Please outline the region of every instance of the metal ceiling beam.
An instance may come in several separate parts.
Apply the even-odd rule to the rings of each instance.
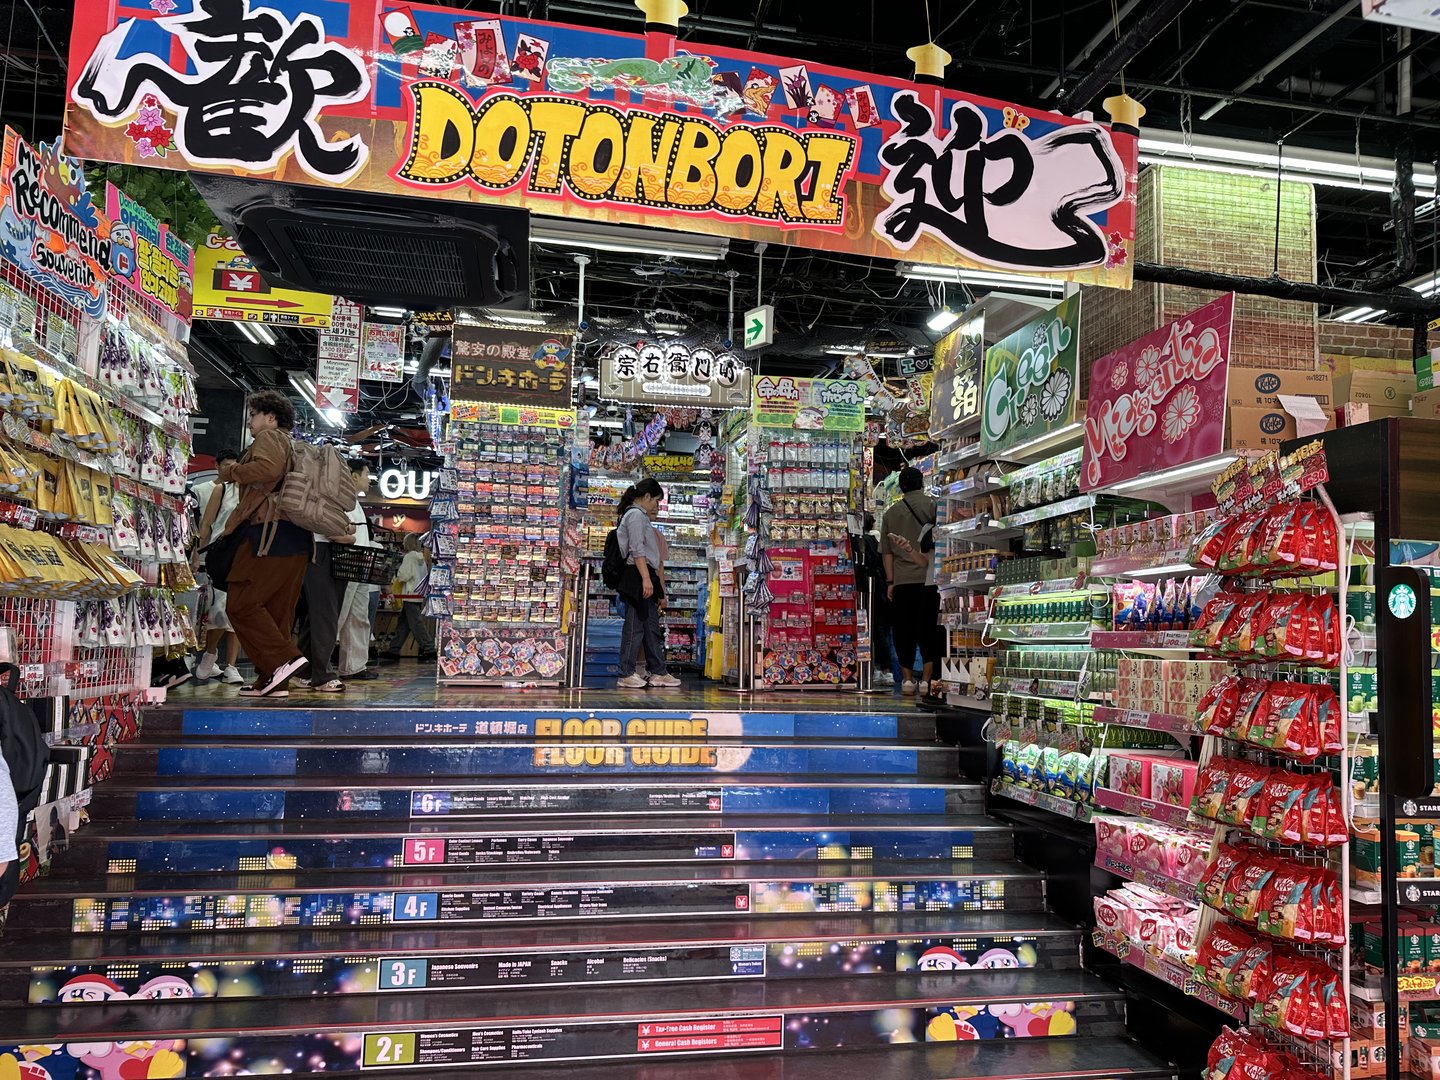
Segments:
[[[1086,110],[1094,99],[1109,86],[1112,81],[1133,57],[1145,48],[1189,6],[1192,0],[1151,0],[1150,4],[1130,28],[1122,34],[1091,71],[1058,99],[1064,109],[1072,115]]]
[[[1131,14],[1141,0],[1128,0],[1125,4],[1111,20],[1104,21],[1101,27],[1073,58],[1066,63],[1065,71],[1051,81],[1040,93],[1040,98],[1048,98],[1061,88],[1061,81],[1065,73],[1076,69],[1088,59],[1095,49],[1116,33],[1116,28]]]
[[[1353,289],[1290,281],[1280,278],[1250,277],[1137,261],[1134,270],[1135,280],[1222,292],[1233,292],[1342,307],[1371,306],[1395,313],[1431,317],[1440,311],[1440,300],[1424,297],[1412,289],[1396,288],[1377,290]]]
[[[1343,4],[1296,41],[1236,87],[1234,93],[1240,95],[1262,81],[1278,68],[1335,27],[1349,14],[1360,7],[1360,0],[1347,0]],[[1219,100],[1201,115],[1201,120],[1210,120],[1232,102],[1234,97]]]

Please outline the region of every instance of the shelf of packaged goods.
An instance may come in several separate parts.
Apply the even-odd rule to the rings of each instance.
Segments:
[[[1140,651],[1145,650],[1202,652],[1190,646],[1190,632],[1186,630],[1161,630],[1157,631],[1096,631],[1091,634],[1090,643],[1094,649]]]
[[[1093,558],[1090,565],[1090,576],[1100,578],[1121,578],[1129,580],[1144,580],[1148,578],[1180,577],[1204,572],[1188,563],[1189,548],[1156,554],[1101,557]]]
[[[982,591],[987,590],[994,584],[995,576],[994,571],[972,571],[938,575],[936,581],[937,587],[957,591]]]
[[[1075,576],[1065,578],[1023,583],[1002,583],[995,586],[994,594],[995,598],[1018,598],[1065,593],[1084,593],[1087,576],[1083,571]]]
[[[986,623],[984,612],[948,612],[941,614],[940,619],[942,625],[949,629],[960,630],[972,630],[977,632],[983,629]]]
[[[1098,852],[1094,864],[1102,869],[1119,876],[1148,886],[1175,898],[1193,904],[1198,904],[1198,886],[1194,883],[1185,882],[1153,871],[1135,867],[1129,863]]]
[[[1094,800],[1097,807],[1113,810],[1133,816],[1178,828],[1194,831],[1211,827],[1198,819],[1192,818],[1188,807],[1175,805],[1124,793],[1099,786],[1094,792]]]
[[[1094,721],[1102,724],[1162,731],[1182,737],[1199,734],[1193,717],[1103,706],[1096,706],[1093,717]]]
[[[996,780],[992,783],[991,790],[993,794],[1079,821],[1088,823],[1091,813],[1091,807],[1068,799],[1009,783],[1002,780]]]
[[[118,407],[132,416],[161,430],[172,437],[180,439],[188,445],[191,437],[186,425],[166,421],[149,406],[120,392],[117,387],[102,382],[58,355],[37,346],[32,349],[28,342],[22,350],[28,354],[38,363],[50,368],[55,373],[91,390],[100,396],[102,400]]]
[[[1048,698],[1073,701],[1079,691],[1079,684],[1077,680],[1058,680],[1020,679],[1001,676],[992,679],[991,688],[993,693],[999,693]]]
[[[1090,644],[1096,648],[1089,634],[1089,622],[1015,624],[990,623],[988,630],[990,636],[1000,641],[1058,644]]]
[[[936,458],[935,468],[942,469],[954,468],[980,459],[981,444],[977,441],[965,446],[943,453]]]
[[[1396,987],[1400,1001],[1440,1001],[1440,972],[1401,972],[1398,977]],[[1352,968],[1351,979],[1351,989],[1353,994],[1372,1000],[1383,1000],[1383,973],[1369,966],[1362,968]]]
[[[1023,529],[1019,527],[1011,527],[1001,520],[976,517],[962,521],[938,526],[933,530],[937,539],[956,540],[977,543],[993,540],[1013,538],[1021,535]]]
[[[997,525],[1011,528],[1033,524],[1039,522],[1093,508],[1096,504],[1096,495],[1079,495],[1054,503],[1013,512],[996,521]]]
[[[1097,928],[1093,933],[1092,940],[1096,947],[1145,972],[1173,987],[1239,1020],[1245,1020],[1248,1014],[1247,1006],[1243,1003],[1221,995],[1197,979],[1190,967],[1177,961],[1148,951],[1118,931]]]

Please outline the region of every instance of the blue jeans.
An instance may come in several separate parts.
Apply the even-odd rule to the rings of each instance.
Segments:
[[[647,674],[663,676],[668,673],[665,661],[663,631],[660,623],[658,603],[642,600],[638,605],[621,599],[620,603],[624,616],[620,648],[620,674],[622,678],[634,675],[639,651],[643,647],[646,658]]]

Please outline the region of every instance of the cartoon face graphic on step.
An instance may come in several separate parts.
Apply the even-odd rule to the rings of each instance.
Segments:
[[[916,964],[918,971],[942,971],[966,969],[971,965],[955,950],[945,946],[936,946],[923,953]]]

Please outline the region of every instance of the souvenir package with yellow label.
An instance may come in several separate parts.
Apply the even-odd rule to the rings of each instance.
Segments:
[[[114,491],[110,477],[103,473],[96,471],[91,474],[92,506],[92,522],[98,526],[110,528],[115,522],[113,508]]]
[[[32,419],[39,419],[41,415],[40,369],[35,360],[22,353],[11,350],[5,354],[6,372],[10,385],[9,402],[6,409]]]
[[[38,470],[24,452],[5,439],[0,438],[0,492],[8,494],[19,494],[33,489],[33,482]]]
[[[92,568],[97,575],[114,587],[105,595],[116,595],[143,585],[145,580],[110,550],[102,545],[78,540],[70,541],[77,555]]]
[[[15,594],[39,582],[40,578],[20,551],[11,543],[13,530],[10,526],[0,525],[0,594]]]

